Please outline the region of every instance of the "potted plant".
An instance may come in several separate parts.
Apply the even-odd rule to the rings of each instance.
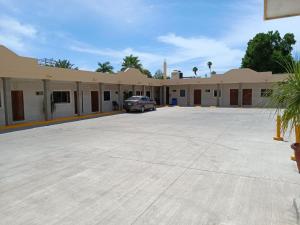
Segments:
[[[287,78],[284,82],[279,83],[275,85],[272,95],[272,102],[276,107],[278,112],[282,114],[281,125],[283,132],[290,131],[290,132],[295,129],[297,135],[300,125],[300,61],[293,60],[292,62],[283,61],[285,62],[282,64],[286,69],[287,73],[289,74]],[[300,173],[300,143],[295,143],[290,146],[295,151],[295,157],[299,173]]]

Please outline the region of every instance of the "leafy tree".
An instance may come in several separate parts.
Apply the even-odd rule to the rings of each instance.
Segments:
[[[210,74],[211,72],[212,62],[210,60],[207,64],[208,68],[209,66]]]
[[[193,69],[192,69],[195,75],[197,76],[198,67],[197,69],[197,67],[193,67]]]
[[[293,46],[296,42],[295,37],[294,39],[294,34],[290,33],[285,34],[283,38],[279,35],[281,34],[277,31],[273,32],[272,30],[267,33],[259,33],[252,39],[248,42],[248,46],[244,57],[242,60],[241,68],[249,68],[259,72],[271,71],[274,73],[282,73],[286,70],[278,63],[282,60],[287,61],[292,61],[292,54]]]
[[[137,69],[142,70],[142,64],[141,64],[139,59],[137,58],[139,57],[134,56],[131,54],[130,56],[126,56],[123,60],[121,71],[125,71],[128,68],[135,68]]]
[[[65,60],[60,60],[59,58],[59,60],[55,62],[54,67],[63,68],[69,69],[73,69],[78,70],[78,67],[74,67],[76,68],[72,67],[75,65],[73,64],[68,60],[64,59]]]
[[[213,75],[217,74],[216,71],[212,71],[211,74]]]
[[[102,63],[98,62],[98,66],[100,67],[96,70],[96,72],[109,73],[113,73],[113,69],[114,69],[112,65],[111,66],[110,62],[107,61],[107,62]]]
[[[152,75],[150,71],[146,69],[143,69],[142,67],[141,72],[146,75],[147,75],[148,78],[152,78]]]
[[[158,79],[164,79],[164,77],[163,73],[160,69],[156,71],[153,77],[153,78]]]

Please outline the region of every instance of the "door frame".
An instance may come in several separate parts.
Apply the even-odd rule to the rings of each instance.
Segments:
[[[239,104],[239,89],[230,89],[230,106],[238,106]],[[234,93],[235,95],[235,99],[232,99],[232,94]],[[237,104],[233,104],[233,102],[235,103]]]
[[[13,121],[23,121],[25,120],[24,103],[24,99],[23,90],[12,90],[11,93],[11,99],[12,113],[12,117]]]
[[[91,91],[91,110],[94,114],[94,112],[99,112],[99,92],[97,91]]]
[[[202,89],[194,89],[194,105],[201,105],[202,103]],[[198,96],[199,98],[199,102],[196,102],[196,100],[195,96]],[[195,94],[198,92],[198,95]]]

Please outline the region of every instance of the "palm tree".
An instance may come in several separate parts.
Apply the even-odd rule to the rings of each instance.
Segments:
[[[210,74],[211,72],[212,62],[210,60],[207,64],[210,70]]]
[[[135,68],[141,70],[142,70],[142,64],[141,64],[139,59],[137,58],[139,57],[134,56],[131,54],[130,56],[126,56],[123,60],[121,71],[123,71],[127,69],[128,68]]]
[[[65,60],[60,60],[59,58],[59,60],[55,62],[54,67],[63,68],[69,69],[73,69],[78,70],[78,67],[73,68],[74,64],[72,64],[69,60],[63,59]]]
[[[98,66],[100,67],[96,70],[96,72],[109,73],[113,73],[113,69],[114,69],[112,65],[111,66],[110,62],[107,61],[107,62],[102,63],[98,62]]]
[[[288,127],[293,128],[300,125],[300,61],[294,61],[292,62],[284,62],[286,70],[289,75],[287,79],[283,82],[276,84],[273,90],[272,97],[272,104],[276,107],[278,112],[283,111],[282,120],[282,127],[283,131],[287,131]]]
[[[198,67],[197,69],[197,67],[193,67],[193,69],[192,69],[195,75],[197,76]]]

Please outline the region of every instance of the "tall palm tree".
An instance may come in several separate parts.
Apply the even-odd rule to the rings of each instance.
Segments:
[[[54,67],[63,68],[69,69],[73,69],[78,70],[78,67],[74,67],[76,68],[72,67],[75,65],[73,64],[68,60],[64,59],[65,60],[60,60],[59,58],[59,60],[55,62]]]
[[[121,71],[123,71],[127,69],[128,68],[135,68],[141,70],[142,70],[142,64],[141,64],[139,59],[137,58],[139,57],[134,56],[131,54],[130,56],[126,56],[123,60]]]
[[[96,72],[109,73],[113,73],[113,69],[114,69],[112,65],[111,66],[110,62],[107,61],[107,62],[102,63],[98,62],[98,66],[99,66],[97,70],[96,71]]]
[[[198,67],[197,69],[197,67],[193,67],[193,69],[192,69],[195,75],[197,76]]]
[[[210,74],[211,72],[212,62],[210,60],[207,64],[210,70]]]

